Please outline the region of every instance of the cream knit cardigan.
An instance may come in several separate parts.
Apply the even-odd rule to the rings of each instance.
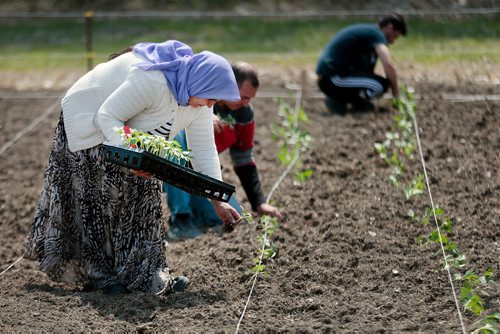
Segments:
[[[185,129],[188,147],[192,150],[192,164],[194,169],[204,174],[222,180],[219,160],[214,140],[212,117],[212,108],[202,107],[196,108],[179,106],[169,89],[165,78],[161,71],[154,70],[146,71],[132,65],[145,61],[140,57],[130,52],[117,57],[113,60],[99,65],[79,79],[69,90],[63,98],[61,103],[66,134],[69,148],[72,152],[93,147],[107,141],[116,144],[120,144],[120,137],[113,128],[127,125],[134,129],[145,131],[151,131],[163,125],[168,121],[172,122],[170,139],[174,138],[180,131]]]

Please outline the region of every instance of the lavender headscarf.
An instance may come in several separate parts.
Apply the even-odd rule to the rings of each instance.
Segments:
[[[230,65],[223,57],[208,51],[195,54],[189,46],[181,42],[174,40],[169,40],[163,43],[140,43],[134,46],[133,51],[148,60],[148,62],[136,64],[136,66],[144,70],[161,70],[166,78],[169,87],[174,96],[179,104],[184,106],[188,105],[189,98],[193,96],[211,99],[231,101],[240,101],[239,91],[234,74]]]

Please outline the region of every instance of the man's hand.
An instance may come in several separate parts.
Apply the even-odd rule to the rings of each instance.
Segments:
[[[381,61],[386,76],[390,83],[392,94],[394,98],[399,98],[399,92],[397,80],[397,75],[395,67],[392,60],[391,54],[388,47],[384,44],[380,44],[375,47],[375,50]]]
[[[213,120],[214,132],[216,133],[220,133],[222,131],[225,124],[217,115],[215,115],[213,116]]]
[[[259,215],[266,215],[278,218],[279,219],[283,218],[282,217],[282,215],[280,211],[275,207],[271,205],[266,203],[262,203],[257,207],[257,211]]]

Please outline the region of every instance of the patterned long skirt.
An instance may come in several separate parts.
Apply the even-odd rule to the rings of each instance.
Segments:
[[[102,145],[75,152],[69,151],[64,126],[62,114],[53,139],[48,165],[45,172],[43,186],[35,216],[29,234],[25,257],[39,261],[41,269],[46,272],[52,280],[75,283],[83,282],[96,284],[99,288],[118,283],[125,285],[130,291],[141,291],[154,294],[163,291],[170,286],[172,281],[168,273],[164,249],[160,182],[154,178],[148,179],[134,175],[131,170],[103,161],[102,156]]]

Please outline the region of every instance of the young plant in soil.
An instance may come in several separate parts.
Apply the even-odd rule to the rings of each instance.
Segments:
[[[277,249],[276,245],[272,242],[271,238],[274,234],[278,228],[278,222],[277,218],[264,215],[260,218],[260,224],[262,228],[262,232],[258,237],[259,246],[258,257],[253,259],[254,265],[251,269],[252,273],[258,276],[262,275],[267,277],[269,274],[266,270],[265,266],[268,260],[272,259],[276,255]]]
[[[424,175],[420,174],[418,174],[411,182],[408,186],[404,188],[404,192],[406,200],[409,200],[414,196],[423,194],[425,188],[424,179]]]
[[[279,142],[279,150],[278,159],[285,169],[273,186],[267,197],[266,203],[269,203],[273,194],[278,188],[288,174],[295,168],[294,180],[294,184],[306,181],[312,176],[312,170],[303,168],[303,165],[300,159],[301,153],[305,152],[309,147],[312,138],[307,131],[301,129],[301,124],[308,121],[307,115],[301,107],[292,108],[289,104],[279,99],[279,115],[281,119],[281,123],[274,123],[273,128],[272,139]],[[257,278],[263,276],[269,276],[269,272],[266,269],[267,261],[273,258],[277,253],[277,246],[272,242],[271,238],[279,227],[277,218],[266,215],[262,215],[259,220],[259,226],[263,232],[258,236],[259,246],[258,255],[253,259],[254,265],[251,269],[252,275],[251,280],[253,280],[252,287],[245,306],[242,312],[236,331],[237,333],[244,316],[252,294]]]
[[[397,109],[397,113],[393,117],[392,131],[385,133],[385,139],[382,143],[376,142],[374,145],[376,151],[388,166],[392,167],[392,171],[388,178],[390,184],[396,187],[400,186],[404,179],[404,175],[407,170],[406,164],[410,164],[414,157],[413,154],[415,150],[415,139],[412,126],[412,120],[415,114],[416,104],[413,96],[407,88],[404,87],[401,89],[403,98],[394,100],[391,104]],[[405,195],[408,199],[422,192],[416,191],[413,183],[405,188]]]
[[[300,156],[309,148],[312,138],[308,132],[301,127],[303,123],[308,122],[308,118],[305,112],[302,108],[294,108],[282,100],[278,100],[279,104],[278,114],[280,118],[280,122],[275,122],[272,127],[272,140],[279,142],[279,148],[278,159],[280,163],[285,169],[281,176],[274,184],[268,196],[267,202],[269,202],[273,193],[279,186],[289,172],[294,170],[294,184],[305,182],[312,176],[312,170],[304,168]],[[254,275],[258,276],[262,274],[268,276],[265,266],[268,260],[275,256],[277,248],[270,238],[278,230],[278,220],[274,217],[264,215],[259,218],[261,233],[258,237],[259,245],[258,256],[253,259],[255,265],[251,269]]]
[[[228,232],[232,232],[237,225],[244,221],[246,221],[248,223],[252,223],[254,222],[253,217],[251,214],[242,209],[242,213],[240,216],[240,218],[233,223],[224,223],[222,226],[222,231],[228,233]]]
[[[280,116],[281,122],[275,122],[272,127],[272,140],[279,142],[279,148],[278,159],[283,166],[287,167],[293,163],[295,170],[294,179],[298,182],[306,182],[312,175],[312,169],[303,169],[303,164],[300,158],[300,154],[308,150],[312,141],[311,135],[301,127],[301,123],[307,123],[309,120],[305,111],[301,108],[293,108],[290,104],[278,99],[279,105],[278,115]]]
[[[480,316],[487,312],[487,303],[484,299],[490,297],[490,290],[499,289],[500,287],[497,283],[493,281],[493,268],[487,267],[483,275],[478,275],[474,268],[467,268],[469,264],[466,257],[460,250],[456,243],[451,241],[450,236],[453,232],[453,223],[451,218],[445,215],[444,209],[436,207],[435,212],[438,228],[432,231],[426,236],[422,236],[416,239],[422,244],[426,244],[430,243],[443,244],[448,253],[446,263],[456,271],[454,275],[454,280],[460,283],[460,301],[465,311],[469,311],[476,316]],[[500,322],[499,313],[495,312],[477,321],[472,325],[476,327],[480,325],[473,333],[498,333]],[[432,208],[426,207],[421,220],[423,226],[428,225],[430,221],[434,219]]]
[[[427,226],[436,216],[436,228],[427,235],[418,237],[417,241],[422,244],[434,243],[439,244],[448,252],[444,262],[455,270],[454,281],[460,283],[460,302],[465,311],[470,312],[476,316],[480,316],[487,312],[487,302],[483,299],[489,297],[488,290],[499,285],[492,281],[493,271],[491,267],[487,268],[483,275],[477,275],[474,268],[467,269],[468,263],[465,255],[460,252],[458,245],[450,240],[450,236],[453,232],[453,221],[444,214],[444,210],[438,207],[434,209],[426,207],[421,219],[422,225]],[[416,145],[416,138],[414,134],[412,125],[416,115],[416,103],[414,98],[407,88],[402,88],[403,98],[393,101],[393,106],[397,108],[398,113],[393,117],[393,131],[385,134],[386,139],[381,143],[375,143],[375,148],[380,157],[388,165],[393,167],[389,180],[390,184],[399,187],[407,170],[407,166],[411,166]],[[500,321],[500,314],[496,311],[473,323],[474,333],[498,333]],[[403,190],[407,202],[415,196],[423,194],[425,188],[424,175],[418,173]],[[406,215],[412,220],[416,220],[417,216],[414,210],[410,209]]]

